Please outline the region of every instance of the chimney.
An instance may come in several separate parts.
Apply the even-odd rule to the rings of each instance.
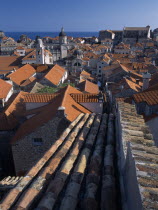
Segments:
[[[63,118],[61,117],[66,117],[65,111],[65,107],[61,107],[63,106],[59,107],[58,108],[57,113],[57,117]]]
[[[144,73],[143,74],[143,85],[142,90],[144,90],[148,88],[149,86],[149,79],[151,78],[151,74],[147,72],[146,72]]]

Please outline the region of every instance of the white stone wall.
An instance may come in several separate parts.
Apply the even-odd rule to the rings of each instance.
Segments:
[[[8,93],[6,99],[5,97],[5,102],[7,102],[13,93],[13,86],[10,91]]]
[[[46,52],[45,59],[45,64],[53,64],[53,57],[51,56],[47,53]]]
[[[68,75],[67,70],[61,80],[62,83],[67,79]]]
[[[23,49],[18,49],[16,50],[19,55],[21,56],[25,56],[25,50]]]
[[[62,45],[61,46],[61,59],[67,57],[67,52],[68,50],[66,46]]]

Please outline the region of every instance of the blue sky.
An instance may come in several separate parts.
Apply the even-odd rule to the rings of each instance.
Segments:
[[[20,0],[6,0],[0,2],[0,30],[7,31],[34,31],[32,32],[41,31],[59,31],[62,25],[63,27],[64,25],[65,31],[98,31],[102,29],[121,29],[125,26],[143,26],[150,25],[152,29],[157,28],[158,26],[158,0],[26,0],[28,1]]]

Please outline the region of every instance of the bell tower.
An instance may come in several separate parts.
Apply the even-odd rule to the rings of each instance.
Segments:
[[[36,53],[36,64],[44,64],[45,62],[44,50],[44,46],[42,40],[40,39],[37,40]]]
[[[59,34],[59,43],[62,44],[67,44],[67,36],[65,32],[64,33],[64,29],[62,26],[61,31]]]

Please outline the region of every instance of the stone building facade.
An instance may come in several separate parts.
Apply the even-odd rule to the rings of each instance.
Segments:
[[[54,38],[48,37],[43,38],[43,42],[45,47],[45,49],[49,50],[52,53],[53,57],[53,61],[57,61],[67,57],[68,53],[68,50],[72,48],[73,46],[74,48],[74,44],[73,43],[69,43],[68,37],[67,36],[65,32],[64,33],[64,28],[62,28],[60,34],[59,32],[59,36]]]
[[[99,40],[103,45],[104,41],[104,40],[109,39],[112,41],[112,45],[115,44],[113,45],[120,43],[122,41],[122,37],[123,31],[119,30],[103,30],[99,32]]]
[[[38,128],[33,132],[29,134],[16,142],[12,143],[12,150],[16,175],[24,175],[26,171],[28,171],[44,154],[51,146],[53,144],[54,144],[57,139],[66,127],[68,126],[69,122],[66,118],[55,117],[47,123],[42,126]]]
[[[123,42],[127,43],[132,44],[136,43],[137,41],[142,42],[148,40],[146,39],[150,39],[150,26],[145,26],[147,27],[125,27],[123,31]]]

